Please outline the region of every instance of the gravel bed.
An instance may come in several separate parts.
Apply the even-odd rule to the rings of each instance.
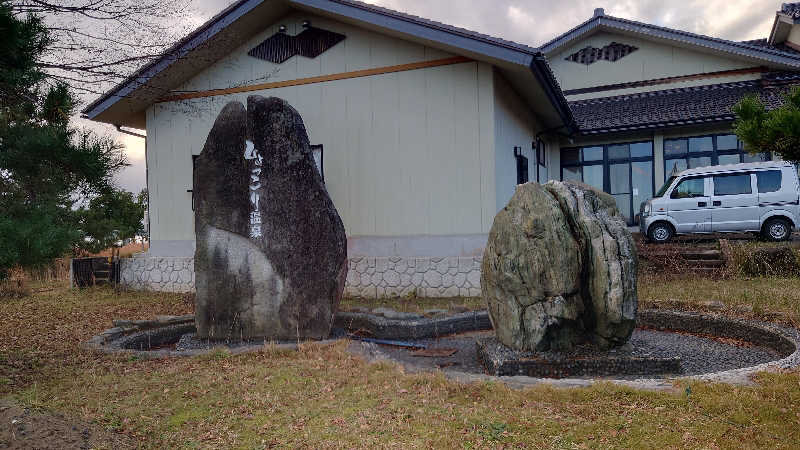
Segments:
[[[621,356],[667,358],[680,357],[684,376],[698,375],[757,365],[779,359],[782,355],[769,348],[727,340],[681,333],[640,329],[635,329],[628,346],[605,353],[610,356]],[[419,357],[413,355],[413,350],[383,345],[379,346],[380,352],[384,357],[399,362],[412,371],[440,369],[444,371],[450,371],[483,374],[485,370],[478,361],[476,350],[476,340],[494,337],[494,331],[466,333],[438,339],[421,339],[412,342],[424,344],[431,348],[451,348],[459,350],[451,357]],[[589,349],[581,349],[568,356],[549,353],[541,356],[550,358],[579,357]],[[641,377],[635,376],[614,376],[615,379],[636,379]],[[358,342],[350,347],[358,352]]]
[[[752,366],[780,359],[781,355],[773,349],[746,343],[734,343],[730,340],[699,336],[682,333],[636,329],[630,341],[633,348],[632,355],[637,356],[664,357],[678,356],[682,359],[683,375],[698,375]]]
[[[262,340],[240,341],[211,341],[207,339],[201,339],[197,337],[196,333],[191,333],[183,334],[175,345],[174,350],[179,352],[197,350],[208,350],[219,347],[225,347],[230,349],[253,348],[258,348],[268,344],[275,344],[279,345],[292,344],[297,344],[297,341],[268,341]],[[345,337],[346,333],[342,329],[334,328],[331,333],[328,339],[339,339]]]

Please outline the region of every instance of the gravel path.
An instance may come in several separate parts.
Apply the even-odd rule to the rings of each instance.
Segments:
[[[681,333],[636,329],[627,348],[617,350],[611,353],[617,355],[626,354],[632,356],[672,357],[677,356],[682,359],[683,375],[696,375],[752,366],[778,359],[782,356],[768,348],[755,346],[730,340],[699,336]],[[451,357],[419,357],[413,355],[414,350],[383,345],[378,347],[384,356],[403,364],[410,371],[435,370],[452,371],[483,374],[485,369],[477,362],[475,340],[493,336],[493,331],[466,333],[439,339],[427,339],[415,341],[426,345],[430,348],[451,348],[459,350]],[[355,351],[360,351],[361,343],[355,343],[350,347]],[[616,378],[638,378],[617,376]]]

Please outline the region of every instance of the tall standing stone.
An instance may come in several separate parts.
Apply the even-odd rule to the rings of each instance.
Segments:
[[[214,340],[241,340],[264,339],[275,340],[322,339],[328,337],[343,291],[347,271],[346,238],[344,227],[314,162],[307,134],[300,115],[282,99],[250,96],[247,109],[239,102],[231,102],[220,113],[195,164],[194,187],[196,246],[195,260],[196,282],[196,323],[199,337]]]
[[[510,202],[495,218],[484,254],[481,285],[498,341],[516,350],[567,350],[579,343],[590,341],[604,348],[622,345],[629,339],[635,326],[637,307],[636,277],[637,263],[635,245],[612,196],[585,185],[567,182],[550,182],[544,185],[530,183],[518,186]]]

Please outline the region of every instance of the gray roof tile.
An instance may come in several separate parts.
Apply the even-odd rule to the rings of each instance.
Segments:
[[[745,95],[756,94],[770,109],[780,106],[783,102],[783,96],[792,85],[800,85],[800,74],[788,72],[768,73],[762,80],[758,80],[664,90],[658,91],[569,102],[569,104],[581,133],[585,135],[677,126],[712,122],[729,121],[735,119],[731,108]]]
[[[800,53],[793,50],[756,43],[749,41],[738,42],[699,34],[612,16],[603,15],[594,17],[586,21],[557,37],[543,44],[540,48],[543,52],[550,52],[567,42],[577,38],[595,28],[601,26],[616,28],[634,29],[639,33],[664,36],[669,36],[675,39],[698,43],[706,46],[737,51],[753,51],[778,57],[787,57],[796,60],[800,59]]]
[[[794,2],[796,3],[783,3],[780,12],[785,14],[795,19],[800,19],[800,3]]]
[[[769,49],[795,55],[800,56],[800,52],[784,44],[770,45],[767,38],[758,39],[742,41],[740,42],[747,45],[754,46],[763,47]]]

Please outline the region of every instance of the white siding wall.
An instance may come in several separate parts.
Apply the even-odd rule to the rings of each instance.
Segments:
[[[182,246],[184,254],[191,254],[194,235],[191,201],[192,172],[191,155],[199,155],[218,112],[231,100],[245,102],[248,95],[278,96],[288,101],[303,116],[312,144],[324,144],[325,176],[329,192],[344,221],[349,236],[465,235],[487,233],[495,213],[494,141],[492,87],[494,81],[491,66],[475,62],[384,75],[153,105],[147,111],[149,186],[151,190],[151,238],[156,254],[159,247]],[[265,62],[241,55],[275,31],[275,25],[227,59],[212,66],[187,84],[186,89],[220,88],[238,84],[265,72],[276,73],[269,81],[275,81],[448,57],[439,51],[313,18],[313,25],[346,33],[347,40],[314,60],[294,56],[275,72]],[[284,20],[292,34],[303,16]],[[168,255],[180,256],[178,250],[169,250]]]
[[[313,15],[294,12],[277,22],[266,27],[262,32],[255,35],[238,49],[207,68],[184,84],[178,91],[221,89],[237,86],[292,80],[329,74],[339,73],[446,58],[454,55],[432,48],[412,43]],[[324,53],[313,59],[296,56],[278,65],[261,59],[248,56],[247,52],[278,32],[280,25],[286,26],[288,35],[297,35],[303,31],[302,22],[310,19],[312,26],[345,35],[346,39]]]
[[[524,103],[502,76],[495,72],[494,92],[495,110],[495,144],[496,212],[505,207],[515,191],[517,183],[516,158],[514,156],[514,147],[521,147],[523,155],[528,158],[529,181],[536,181],[536,155],[531,145],[535,140],[536,133],[540,128],[529,106]]]
[[[631,37],[604,32],[600,32],[548,56],[548,60],[562,88],[568,90],[588,87],[656,79],[753,67],[757,64],[732,58],[728,58]],[[612,42],[616,42],[636,46],[638,50],[615,62],[601,60],[589,65],[572,62],[564,59],[575,52],[589,45],[599,48],[606,46]],[[757,78],[758,74],[728,77],[679,83],[674,86],[659,86],[618,91],[588,94],[570,97],[570,100],[574,100],[645,91],[707,84],[711,84]]]
[[[790,43],[796,45],[800,45],[800,26],[798,25],[793,25],[786,40]]]

